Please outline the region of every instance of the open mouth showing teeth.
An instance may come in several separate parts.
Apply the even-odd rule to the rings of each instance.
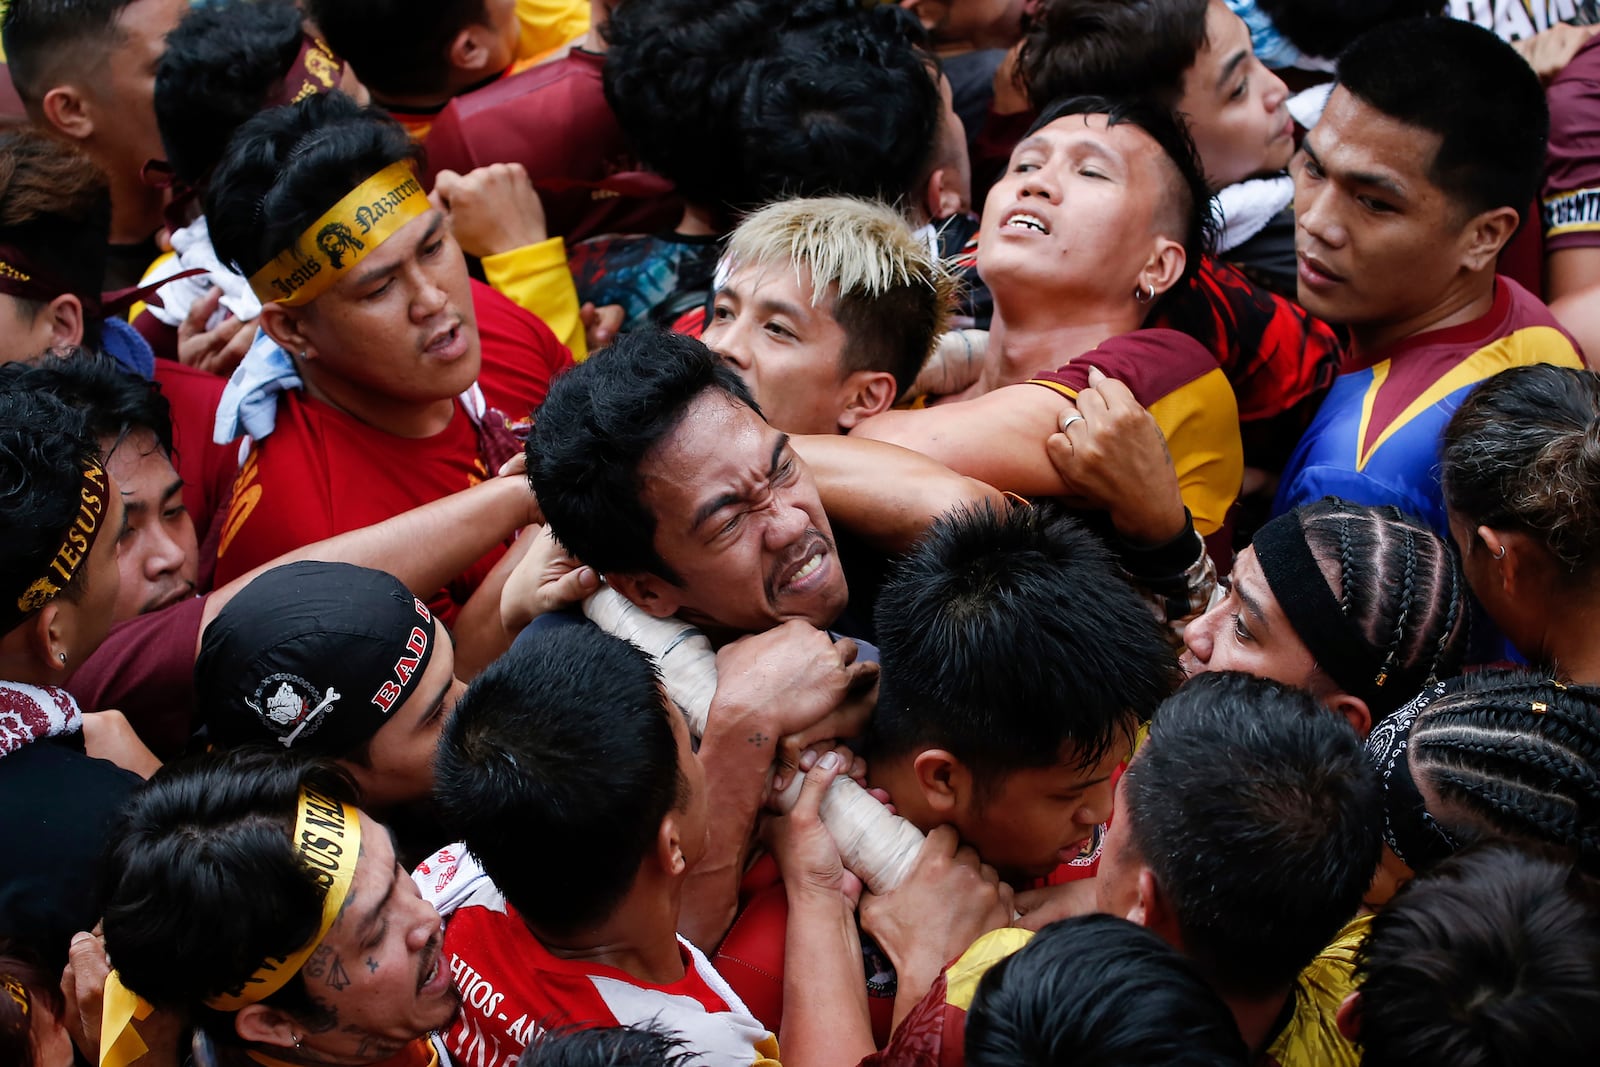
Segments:
[[[789,579],[788,585],[798,584],[814,573],[822,566],[823,560],[822,552],[817,552]]]
[[[1009,227],[1023,228],[1046,234],[1050,232],[1048,226],[1040,219],[1032,214],[1019,212],[1007,219],[1005,225]]]
[[[422,980],[419,984],[418,989],[420,990],[430,985],[438,976],[442,962],[442,953],[441,956],[436,956],[432,966],[426,971]]]

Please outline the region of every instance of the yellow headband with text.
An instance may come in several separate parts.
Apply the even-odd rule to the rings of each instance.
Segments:
[[[361,834],[357,808],[337,801],[308,786],[301,787],[293,843],[297,858],[325,890],[319,929],[305,945],[283,957],[268,957],[240,986],[205,1000],[207,1006],[219,1011],[237,1011],[280,990],[302,967],[322,942],[342,911],[358,864]],[[114,970],[105,984],[100,1067],[126,1067],[148,1050],[131,1023],[148,1017],[152,1008],[125,988]]]
[[[410,163],[402,160],[373,175],[314,222],[292,244],[250,277],[250,286],[261,302],[298,307],[314,300],[404,225],[432,209]]]
[[[98,535],[107,507],[107,483],[105,470],[97,460],[89,459],[82,466],[78,509],[43,573],[15,596],[14,603],[0,605],[0,632],[7,632],[51,601],[69,586],[89,555]]]

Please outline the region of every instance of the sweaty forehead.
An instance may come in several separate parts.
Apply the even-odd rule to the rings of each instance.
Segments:
[[[772,450],[780,435],[748,406],[718,389],[708,389],[691,402],[674,428],[646,454],[638,470],[643,498],[661,526],[683,530],[691,526],[696,511],[711,498],[742,488],[752,477],[765,474],[770,466]]]
[[[1439,135],[1390,116],[1341,86],[1333,90],[1319,122],[1307,133],[1305,144],[1325,170],[1335,176],[1350,173],[1387,177],[1406,187],[1432,182],[1427,177],[1441,142]]]

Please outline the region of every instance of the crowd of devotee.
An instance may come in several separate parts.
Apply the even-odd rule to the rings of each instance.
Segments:
[[[1513,1067],[1596,1062],[1600,1043],[1600,7],[1575,0],[0,0],[0,1067]]]

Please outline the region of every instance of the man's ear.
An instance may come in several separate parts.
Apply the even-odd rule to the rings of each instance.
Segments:
[[[676,614],[682,602],[677,587],[659,576],[643,572],[632,574],[612,573],[603,576],[608,584],[636,606],[657,618],[665,618]]]
[[[462,29],[451,42],[447,55],[450,66],[466,74],[486,77],[495,72],[489,68],[493,56],[494,30],[487,25],[473,24]]]
[[[275,303],[266,303],[262,308],[258,321],[263,331],[278,345],[293,356],[311,360],[317,359],[317,353],[304,331],[303,313]]]
[[[898,391],[894,376],[888,372],[872,371],[856,371],[848,375],[840,388],[840,392],[845,398],[844,405],[838,419],[839,428],[847,432],[864,420],[891,409]]]
[[[1137,289],[1144,290],[1148,286],[1158,296],[1177,284],[1183,272],[1187,257],[1183,246],[1178,242],[1166,237],[1157,237],[1155,245],[1136,282]]]
[[[95,127],[91,106],[77,87],[69,84],[56,87],[46,93],[41,103],[42,113],[49,126],[64,136],[75,141],[85,141],[94,135]]]
[[[1336,1025],[1340,1034],[1353,1044],[1359,1043],[1360,1037],[1361,995],[1357,990],[1347,995],[1341,1003],[1336,1014]]]
[[[658,828],[656,843],[656,858],[662,872],[670,877],[680,877],[687,871],[688,865],[682,846],[682,840],[676,811],[669,811],[663,818]]]
[[[304,1037],[305,1027],[285,1012],[267,1005],[256,1003],[245,1006],[236,1013],[234,1026],[238,1036],[246,1042],[291,1049]]]
[[[1146,866],[1140,866],[1137,883],[1138,890],[1136,903],[1127,916],[1129,920],[1150,930],[1175,947],[1181,948],[1181,935],[1170,903],[1161,889],[1152,870]]]
[[[70,659],[72,651],[69,647],[70,637],[59,601],[53,599],[45,605],[33,619],[27,631],[29,651],[52,671],[66,670],[70,663],[62,659],[63,653]]]
[[[1516,232],[1520,219],[1519,213],[1511,207],[1499,207],[1479,214],[1469,221],[1463,231],[1462,266],[1471,271],[1478,272],[1491,267],[1502,249]]]
[[[50,301],[42,311],[46,318],[50,347],[69,347],[81,345],[84,337],[84,314],[81,300],[73,294],[63,294]]]
[[[931,221],[946,219],[962,211],[961,197],[955,182],[949,180],[948,168],[939,167],[934,169],[929,176],[924,192],[924,207]]]
[[[1329,709],[1343,716],[1352,726],[1360,738],[1365,739],[1370,734],[1373,724],[1373,718],[1369,707],[1361,698],[1345,693],[1341,693],[1326,702]]]
[[[948,819],[970,804],[972,789],[971,773],[962,762],[947,751],[940,749],[926,749],[916,755],[913,761],[913,773],[927,805],[938,816]]]

